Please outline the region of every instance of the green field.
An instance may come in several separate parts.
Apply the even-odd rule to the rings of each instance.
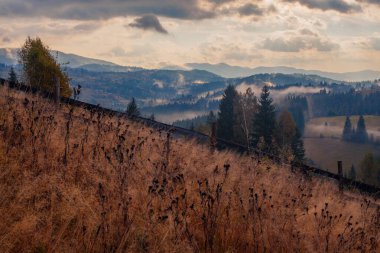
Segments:
[[[358,169],[363,158],[367,153],[371,152],[376,156],[380,156],[380,145],[351,143],[342,141],[341,137],[346,116],[340,116],[338,117],[332,117],[316,118],[309,120],[306,124],[304,137],[304,142],[307,158],[311,159],[315,164],[323,169],[337,173],[337,161],[339,160],[343,161],[344,171],[348,171],[353,164]],[[376,139],[380,139],[380,116],[365,116],[365,120],[367,128],[367,132]],[[359,116],[351,116],[351,122],[354,127],[356,126]]]

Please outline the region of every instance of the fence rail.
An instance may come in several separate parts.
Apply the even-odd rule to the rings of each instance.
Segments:
[[[306,173],[314,174],[332,179],[338,181],[341,187],[345,186],[346,188],[359,190],[359,191],[370,195],[376,198],[380,198],[380,188],[375,186],[343,177],[342,174],[337,174],[324,170],[310,166],[306,164],[299,164],[291,164],[292,168],[296,168]],[[145,124],[150,127],[160,130],[173,133],[173,135],[182,136],[196,139],[200,142],[205,143],[210,142],[210,136],[194,131],[180,127],[167,124],[147,118],[135,116],[129,119]],[[86,109],[93,110],[116,116],[126,116],[125,113],[96,105],[80,101],[72,98],[60,97],[60,101],[61,103],[79,107]],[[249,148],[240,144],[218,138],[216,138],[216,148],[220,150],[227,149],[236,151],[242,154],[247,153],[251,153],[259,156],[263,155],[259,150],[247,150]],[[10,88],[29,93],[38,94],[45,98],[54,99],[54,94],[50,92],[21,84],[17,84],[16,86]],[[279,158],[272,154],[263,154],[273,160],[278,162]],[[0,78],[0,84],[3,85],[7,84],[6,80]]]

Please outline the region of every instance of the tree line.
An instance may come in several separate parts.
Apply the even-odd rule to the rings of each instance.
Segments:
[[[248,149],[252,149],[268,155],[279,157],[284,160],[302,163],[305,159],[305,153],[302,138],[302,134],[295,121],[291,113],[287,110],[278,111],[275,106],[271,97],[269,88],[265,85],[258,100],[251,89],[247,89],[245,93],[238,93],[233,85],[229,85],[224,92],[223,97],[220,103],[216,121],[218,138],[239,143],[248,147]]]
[[[306,96],[302,95],[298,96],[292,96],[288,98],[288,104],[292,105],[294,109],[301,111],[310,111],[313,117],[339,116],[348,115],[380,115],[380,89],[375,87],[371,88],[367,88],[356,91],[353,89],[347,92],[333,93],[324,89],[317,93]],[[307,100],[313,106],[309,108]]]

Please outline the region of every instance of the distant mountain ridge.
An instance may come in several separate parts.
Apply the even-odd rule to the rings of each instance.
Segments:
[[[78,68],[85,69],[90,71],[103,72],[125,72],[141,70],[144,68],[135,67],[123,66],[108,61],[90,58],[81,56],[74,54],[70,54],[59,51],[52,50],[51,53],[57,60],[59,63],[71,68]],[[14,65],[18,64],[18,58],[17,54],[19,49],[17,48],[0,48],[0,63],[8,65]]]
[[[244,92],[249,87],[258,95],[263,85],[269,85],[273,91],[272,96],[282,97],[290,93],[315,93],[325,88],[336,92],[347,91],[355,86],[355,84],[343,81],[336,81],[340,78],[326,77],[325,72],[309,71],[286,67],[271,68],[261,67],[254,69],[230,66],[226,64],[218,65],[192,65],[193,69],[189,67],[183,70],[175,65],[176,70],[158,69],[146,69],[134,67],[122,66],[110,62],[69,54],[58,52],[57,60],[64,65],[71,79],[71,86],[82,85],[82,92],[79,99],[86,102],[118,110],[125,110],[126,106],[133,96],[136,100],[143,113],[154,113],[158,118],[168,122],[178,119],[200,115],[211,110],[217,110],[224,90],[228,85],[234,85],[239,92]],[[0,77],[7,78],[11,64],[17,64],[17,49],[0,49]],[[240,73],[243,77],[235,78],[226,78],[217,74],[218,66],[223,66],[226,75],[236,73]],[[16,72],[20,75],[21,65],[16,66]],[[249,74],[252,70],[256,74]],[[361,85],[365,85],[364,81]]]
[[[253,68],[229,65],[225,63],[214,64],[204,63],[187,63],[184,67],[178,66],[167,66],[162,68],[162,70],[171,70],[178,71],[195,70],[195,69],[207,71],[225,78],[238,78],[267,73],[270,74],[278,73],[285,74],[295,74],[316,75],[335,80],[350,82],[356,82],[380,79],[380,71],[368,70],[353,72],[338,73],[315,70],[308,70],[284,66],[270,67],[259,67]],[[52,55],[57,58],[59,63],[71,68],[79,68],[95,72],[127,72],[144,70],[144,68],[129,66],[122,66],[108,61],[90,58],[58,51],[52,51]],[[18,48],[0,48],[0,64],[13,65],[18,64],[17,54]]]
[[[380,71],[368,70],[353,72],[337,73],[320,71],[318,70],[309,70],[301,69],[290,67],[283,66],[273,67],[260,67],[252,68],[237,66],[233,66],[223,63],[216,64],[202,63],[187,63],[186,66],[191,69],[196,69],[205,70],[227,78],[235,78],[267,73],[270,74],[274,73],[291,74],[298,74],[315,75],[341,81],[353,82],[366,81],[371,80],[380,79]]]

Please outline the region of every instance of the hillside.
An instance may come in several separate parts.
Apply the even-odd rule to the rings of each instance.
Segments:
[[[376,252],[379,248],[380,219],[377,204],[370,198],[351,192],[339,193],[336,183],[322,178],[306,176],[291,170],[285,165],[277,165],[268,160],[240,156],[231,152],[211,152],[208,147],[197,144],[193,141],[179,138],[172,139],[167,134],[130,121],[124,117],[62,105],[58,107],[39,97],[16,92],[0,87],[0,215],[0,252],[7,252],[348,252]]]

